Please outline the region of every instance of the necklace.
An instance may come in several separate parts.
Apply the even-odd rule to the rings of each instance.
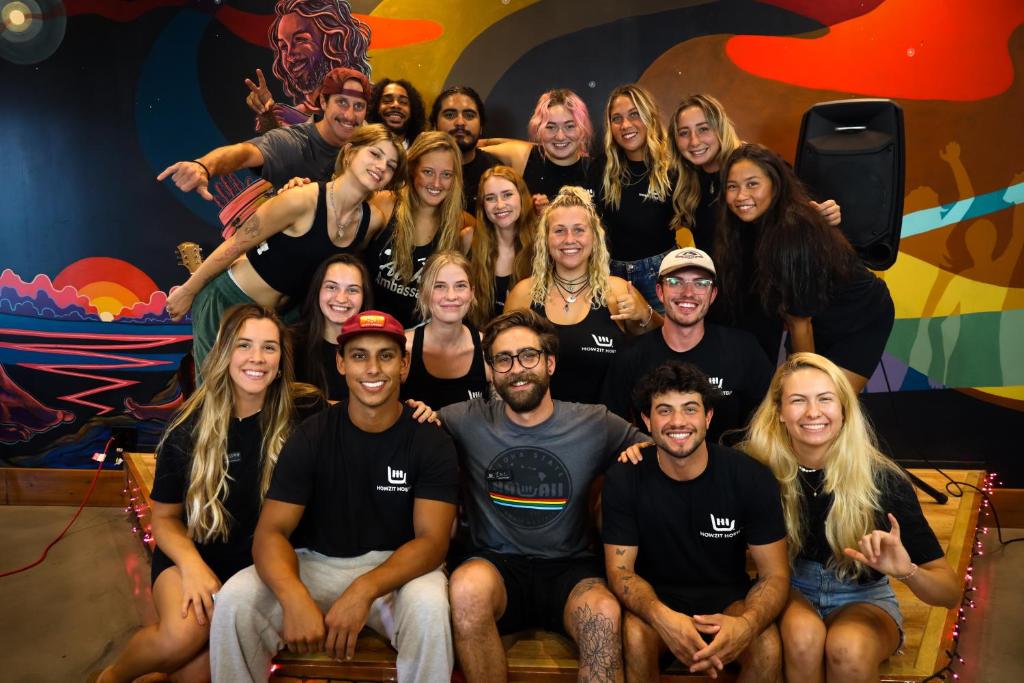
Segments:
[[[636,175],[633,174],[632,170],[627,162],[623,169],[623,173],[621,178],[621,182],[624,187],[631,187],[648,178],[649,170],[645,162],[643,171]]]
[[[335,196],[334,188],[330,187],[328,193],[328,197],[331,210],[335,214],[336,224],[336,238],[340,240],[343,238],[345,230],[351,225],[355,218],[355,213],[356,209],[361,209],[360,205],[349,211],[347,217],[343,222],[341,214],[337,210],[335,203]]]
[[[585,284],[579,289],[573,292],[566,290],[564,291],[569,294],[568,298],[563,291],[563,287],[557,282],[555,282],[555,290],[563,301],[563,312],[568,313],[571,304],[576,302],[580,293],[589,288],[589,284]]]
[[[552,270],[552,277],[556,291],[563,300],[563,312],[568,313],[570,305],[576,302],[580,294],[589,288],[589,276],[585,273],[577,278],[571,279],[564,278],[559,275],[556,270]]]
[[[803,467],[798,465],[799,475],[801,480],[806,488],[810,489],[812,497],[817,498],[822,491],[825,481],[823,470],[816,470]],[[816,475],[820,475],[820,480],[816,483],[811,481]]]

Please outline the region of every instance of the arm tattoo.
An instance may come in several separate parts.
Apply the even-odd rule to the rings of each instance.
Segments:
[[[251,239],[255,238],[258,233],[260,225],[260,217],[254,213],[242,226],[241,231],[246,238]]]
[[[622,667],[621,654],[621,641],[617,626],[609,618],[602,614],[594,614],[588,604],[575,609],[571,617],[571,626],[579,651],[579,670],[580,680],[599,682],[615,682]]]
[[[616,548],[615,550],[615,554],[620,556],[625,554],[626,550],[623,548]]]

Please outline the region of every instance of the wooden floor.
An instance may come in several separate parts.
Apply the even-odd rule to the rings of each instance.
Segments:
[[[946,664],[945,650],[951,646],[951,635],[957,611],[925,606],[900,582],[893,583],[905,620],[905,641],[901,653],[891,658],[883,668],[882,681],[921,681]],[[294,657],[284,653],[277,658],[271,680],[279,683],[358,680],[363,681],[395,681],[394,652],[384,639],[367,632],[361,639],[355,661],[342,663],[322,655]],[[549,633],[529,632],[507,640],[510,681],[575,681],[577,668],[572,641]],[[919,491],[918,496],[926,516],[946,553],[946,557],[958,576],[963,577],[970,560],[981,500],[978,492],[965,487],[963,498],[951,498],[947,504],[941,506]],[[126,470],[129,481],[128,491],[132,491],[133,482],[148,505],[148,491],[152,484],[153,459],[151,455],[129,454]],[[984,474],[981,470],[947,470],[953,478],[981,487]],[[946,479],[933,470],[912,470],[916,475],[939,490],[944,490]],[[711,679],[688,675],[674,668],[661,677],[663,681],[685,681],[689,683]],[[718,677],[719,682],[733,680],[729,677]]]

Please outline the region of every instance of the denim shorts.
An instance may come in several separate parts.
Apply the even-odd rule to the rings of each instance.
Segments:
[[[664,309],[657,296],[656,289],[659,268],[663,259],[671,250],[660,254],[634,261],[628,261],[610,260],[610,274],[624,279],[632,284],[654,309],[660,313],[664,313]]]
[[[899,647],[904,642],[903,619],[893,590],[887,576],[869,583],[859,583],[840,580],[832,570],[828,569],[818,562],[796,559],[791,576],[791,585],[803,595],[817,611],[820,617],[824,620],[835,610],[853,603],[866,603],[879,608],[894,620],[899,630]]]

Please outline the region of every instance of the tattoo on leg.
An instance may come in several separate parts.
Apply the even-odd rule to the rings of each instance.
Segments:
[[[581,580],[572,590],[568,598],[569,601],[579,598],[592,589],[597,586],[601,586],[605,585],[603,580],[595,577]]]
[[[602,614],[594,614],[588,605],[583,605],[574,611],[571,618],[572,629],[576,636],[576,640],[579,651],[579,667],[581,678],[591,681],[615,681],[621,666],[621,642],[618,628],[609,618]]]

